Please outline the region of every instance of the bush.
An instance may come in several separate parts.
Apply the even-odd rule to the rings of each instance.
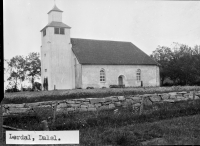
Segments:
[[[125,88],[125,85],[111,85],[108,87],[113,88]]]
[[[20,90],[15,88],[9,88],[11,89],[7,89],[4,91],[9,93],[12,92],[20,92]]]
[[[85,89],[94,89],[94,87],[88,87]]]

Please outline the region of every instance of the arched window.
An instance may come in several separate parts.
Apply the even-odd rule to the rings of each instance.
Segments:
[[[137,81],[141,81],[141,70],[139,68],[136,73],[136,77]]]
[[[100,71],[100,82],[105,82],[105,71],[106,70],[102,69]]]

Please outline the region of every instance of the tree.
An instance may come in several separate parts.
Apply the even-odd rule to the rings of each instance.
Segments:
[[[17,90],[17,87],[20,81],[21,81],[21,83],[24,81],[25,77],[25,69],[24,71],[25,65],[25,60],[23,56],[18,55],[16,56],[10,59],[12,60],[8,61],[7,60],[8,68],[8,72],[10,73],[8,79],[7,79],[10,83],[10,85],[13,84],[15,90],[16,88]]]
[[[163,82],[168,76],[169,78],[169,72],[170,74],[169,70],[170,66],[170,61],[172,57],[172,52],[170,48],[164,46],[160,47],[162,46],[158,46],[158,48],[156,48],[155,52],[154,50],[151,56],[152,58],[160,64],[160,72],[161,84],[163,84]]]
[[[41,61],[39,57],[39,53],[33,52],[29,54],[26,58],[26,64],[25,71],[27,72],[27,76],[31,79],[32,87],[33,90],[34,88],[34,83],[35,79],[40,77],[41,75]]]
[[[177,43],[174,43],[174,47],[171,48],[163,46],[158,46],[158,48],[152,53],[151,57],[157,61],[161,66],[160,70],[161,82],[162,83],[167,78],[171,79],[175,85],[186,85],[190,84],[191,85],[195,83],[196,81],[200,80],[200,46],[196,46],[192,48],[186,45]]]

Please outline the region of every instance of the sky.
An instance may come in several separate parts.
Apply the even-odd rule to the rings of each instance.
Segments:
[[[152,1],[144,0],[140,1],[128,0],[55,0],[57,7],[63,11],[63,22],[71,27],[71,38],[78,38],[121,41],[130,41],[142,50],[149,55],[155,50],[158,45],[163,46],[169,46],[174,42],[182,43],[192,47],[195,45],[200,45],[200,1]],[[41,36],[40,31],[44,26],[48,24],[48,12],[54,7],[54,0],[3,0],[4,8],[4,58],[9,59],[17,55],[27,55],[31,52],[40,52],[41,40]]]
[[[71,38],[97,39],[102,40],[125,41],[131,42],[147,54],[149,55],[156,49],[158,45],[163,46],[171,46],[173,42],[176,42],[188,45],[192,47],[196,45],[200,45],[200,1],[162,1],[142,0],[138,1],[134,0],[54,0],[30,0],[3,0],[4,32],[4,59],[10,59],[17,55],[27,56],[31,52],[40,52],[41,38],[40,30],[48,24],[48,13],[53,7],[56,2],[57,7],[63,11],[62,17],[64,23],[71,27]]]

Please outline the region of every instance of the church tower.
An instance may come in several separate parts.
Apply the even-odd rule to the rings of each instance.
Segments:
[[[62,11],[55,5],[52,10],[51,10],[47,13],[48,15],[48,23],[41,31],[41,38],[42,42],[41,51],[41,77],[43,90],[45,90],[43,86],[45,81],[46,82],[47,82],[48,87],[47,88],[48,90],[61,89],[71,89],[75,88],[74,70],[73,57],[73,53],[71,48],[70,37],[70,27],[62,22]]]

